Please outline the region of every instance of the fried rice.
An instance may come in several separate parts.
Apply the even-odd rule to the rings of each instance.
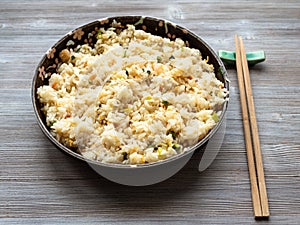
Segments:
[[[61,64],[57,72],[50,75],[49,84],[38,88],[37,94],[46,118],[47,125],[57,140],[66,146],[75,149],[86,158],[108,163],[139,164],[154,162],[165,159],[183,152],[203,138],[218,122],[221,111],[215,110],[226,101],[227,91],[223,83],[216,78],[213,66],[203,59],[200,51],[186,46],[183,40],[178,38],[174,41],[139,30],[132,25],[127,25],[126,29],[119,33],[113,27],[106,30],[102,28],[98,31],[96,44],[92,47],[87,44],[64,50],[60,52]]]

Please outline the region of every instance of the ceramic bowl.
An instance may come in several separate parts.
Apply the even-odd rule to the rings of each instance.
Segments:
[[[38,65],[33,78],[32,87],[32,102],[39,126],[43,132],[47,137],[56,147],[69,155],[86,162],[96,171],[105,178],[118,183],[126,185],[139,186],[148,185],[160,182],[170,177],[176,173],[189,161],[195,150],[200,148],[205,145],[210,138],[215,134],[223,122],[225,113],[227,109],[228,101],[223,104],[220,119],[216,126],[200,141],[188,150],[180,154],[155,163],[132,165],[102,163],[98,161],[86,159],[74,149],[67,148],[56,140],[54,136],[50,133],[50,129],[46,126],[45,116],[41,110],[41,105],[38,99],[37,90],[39,87],[48,83],[48,76],[57,70],[58,66],[61,62],[58,54],[64,49],[87,43],[92,46],[96,41],[96,36],[98,29],[102,27],[107,28],[111,27],[112,23],[116,24],[116,22],[121,25],[117,29],[121,29],[127,24],[132,24],[136,26],[136,29],[141,29],[154,35],[169,38],[173,40],[178,37],[190,45],[190,47],[198,49],[201,51],[203,58],[209,57],[209,63],[214,65],[216,77],[225,84],[225,88],[229,90],[229,83],[227,79],[227,72],[221,60],[218,56],[208,44],[198,36],[185,28],[163,19],[149,17],[135,16],[117,16],[94,21],[79,27],[68,33],[50,48],[42,58]]]

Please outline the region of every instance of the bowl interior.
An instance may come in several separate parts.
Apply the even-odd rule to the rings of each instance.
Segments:
[[[96,41],[97,32],[101,27],[108,28],[113,26],[117,29],[121,30],[126,28],[126,24],[131,24],[135,25],[136,29],[141,29],[154,35],[156,35],[174,40],[180,38],[187,43],[188,46],[194,48],[199,49],[203,58],[209,58],[209,64],[213,64],[216,77],[225,84],[226,89],[229,90],[229,85],[225,68],[221,60],[208,44],[199,37],[188,30],[171,22],[157,18],[137,16],[122,16],[116,17],[106,18],[89,23],[78,28],[68,33],[46,52],[39,64],[35,72],[32,85],[32,98],[34,110],[40,126],[44,133],[56,147],[73,156],[80,159],[94,164],[117,167],[128,167],[131,165],[124,165],[103,163],[93,160],[84,159],[80,154],[76,153],[75,149],[70,149],[64,146],[55,139],[50,132],[50,130],[46,125],[45,116],[41,110],[41,105],[37,96],[37,90],[40,86],[48,84],[49,75],[57,71],[58,66],[62,63],[58,54],[65,48],[72,48],[87,43],[92,47]],[[153,163],[136,165],[139,167],[151,166],[181,157],[191,151],[195,150],[201,146],[216,132],[223,120],[227,107],[227,102],[226,100],[221,109],[222,113],[219,122],[208,134],[208,135],[199,142],[188,151],[164,160]]]

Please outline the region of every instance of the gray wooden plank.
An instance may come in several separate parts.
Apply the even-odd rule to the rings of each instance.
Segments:
[[[245,1],[164,1],[107,1],[79,0],[64,2],[56,0],[42,1],[17,1],[1,0],[0,6],[0,224],[247,224],[257,224],[253,217],[248,170],[244,142],[236,72],[234,68],[227,69],[231,83],[230,104],[228,109],[226,134],[221,150],[212,165],[201,174],[196,170],[201,154],[197,153],[181,171],[170,179],[155,185],[143,187],[129,187],[116,184],[101,177],[86,164],[70,157],[56,149],[44,136],[39,128],[34,115],[30,95],[31,81],[36,67],[44,52],[67,32],[83,24],[98,18],[122,14],[150,15],[169,19],[188,28],[206,40],[216,50],[223,49],[234,50],[234,33],[242,35],[248,51],[264,49],[268,58],[264,63],[253,67],[250,71],[262,149],[271,216],[269,221],[258,221],[262,224],[298,224],[300,219],[300,138],[300,85],[299,70],[300,2],[295,0],[283,1],[259,1],[255,0]]]

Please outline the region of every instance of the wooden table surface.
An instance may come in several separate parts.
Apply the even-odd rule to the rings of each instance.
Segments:
[[[65,2],[57,0],[39,1],[18,1],[0,0],[0,7],[0,224],[181,224],[300,224],[300,70],[299,55],[300,40],[300,1],[253,1],[202,1],[190,0],[174,1],[142,0],[114,1],[78,0]],[[83,24],[99,18],[117,15],[134,15],[132,14],[154,16],[168,19],[188,28],[199,35],[215,49],[234,50],[234,34],[242,35],[247,51],[262,50],[266,51],[267,61],[257,65],[250,70],[262,150],[268,196],[271,216],[268,221],[255,221],[253,215],[238,88],[235,68],[227,68],[231,85],[225,140],[217,157],[213,163],[206,171],[199,173],[197,169],[199,159],[197,155],[178,173],[166,181],[151,186],[141,187],[132,187],[116,184],[101,177],[85,163],[64,154],[55,148],[41,132],[34,115],[30,94],[32,78],[36,67],[44,52],[67,32]]]

